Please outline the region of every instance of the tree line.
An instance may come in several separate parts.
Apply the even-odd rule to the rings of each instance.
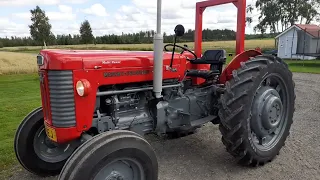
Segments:
[[[106,35],[89,38],[84,41],[81,35],[70,35],[72,34],[64,35],[56,35],[58,36],[51,35],[46,42],[46,45],[68,45],[91,44],[140,44],[153,43],[153,38],[152,31],[142,31],[138,33],[115,35]],[[214,41],[231,40],[235,40],[236,35],[235,31],[227,29],[223,30],[215,29],[217,30],[205,29],[203,31],[203,41]],[[3,47],[30,46],[42,46],[43,44],[42,42],[36,41],[31,37],[19,37],[11,36],[13,37],[0,38],[0,42]],[[194,42],[194,30],[189,29],[183,37],[179,38],[179,42]],[[256,35],[246,35],[246,39],[271,38],[275,36],[275,34],[266,34],[261,37],[261,33]],[[173,35],[167,35],[164,32],[164,43],[172,43],[174,39]]]
[[[51,45],[65,45],[88,44],[127,44],[152,43],[153,39],[154,31],[143,31],[132,33],[118,35],[112,34],[94,37],[93,35],[91,26],[88,20],[83,21],[80,26],[79,34],[75,35],[68,34],[58,35],[54,35],[51,30],[52,27],[46,14],[38,5],[36,8],[30,10],[32,23],[29,27],[30,31],[30,37],[12,37],[0,38],[0,47],[22,46]],[[259,34],[251,35],[246,35],[245,39],[266,38],[272,38],[290,26],[296,23],[300,23],[309,24],[313,21],[320,21],[320,0],[257,0],[256,3],[247,6],[247,14],[246,23],[251,24],[255,15],[251,15],[255,8],[259,11],[259,23],[254,28],[255,32]],[[229,40],[235,40],[236,32],[232,30],[224,29],[225,30],[213,29],[203,29],[203,40],[206,41]],[[189,29],[183,37],[178,40],[181,42],[187,42],[194,41],[194,30]],[[164,42],[168,43],[173,41],[173,35],[168,35],[164,32]],[[271,33],[266,33],[269,28]]]
[[[320,0],[257,0],[255,4],[249,5],[248,4],[247,11],[250,15],[255,8],[260,11],[259,17],[258,15],[259,22],[254,28],[255,31],[264,34],[268,28],[273,33],[277,33],[283,31],[289,27],[297,23],[302,24],[309,24],[315,21],[320,22]],[[250,24],[252,21],[252,16],[248,15],[247,20]]]

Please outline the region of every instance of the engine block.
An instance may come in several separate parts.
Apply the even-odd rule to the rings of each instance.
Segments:
[[[159,135],[179,131],[185,131],[199,127],[204,123],[212,121],[217,115],[211,113],[213,108],[212,101],[214,95],[215,85],[198,88],[175,87],[166,89],[163,92],[163,100],[152,104],[155,99],[152,95],[152,91],[141,91],[122,94],[118,94],[99,99],[97,105],[104,104],[97,108],[97,111],[92,126],[97,128],[99,132],[102,132],[115,129],[126,129],[137,132],[141,134],[146,134],[155,130]]]
[[[186,131],[195,128],[200,127],[203,123],[211,121],[217,116],[210,114],[212,111],[212,101],[214,93],[214,86],[208,86],[203,88],[199,88],[187,89],[184,93],[181,88],[174,90],[170,90],[170,93],[164,92],[170,95],[164,97],[164,101],[159,102],[157,106],[157,130],[158,134],[164,134],[169,132],[182,131]]]

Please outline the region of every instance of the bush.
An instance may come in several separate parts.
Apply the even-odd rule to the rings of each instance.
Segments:
[[[2,42],[0,40],[0,48],[3,48],[4,46]]]

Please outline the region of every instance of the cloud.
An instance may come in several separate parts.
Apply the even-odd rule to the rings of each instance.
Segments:
[[[156,15],[157,11],[156,7],[157,3],[156,0],[132,0],[133,5],[129,6],[124,6],[120,7],[118,11],[114,16],[117,22],[114,25],[114,33],[119,33],[119,30],[126,32],[136,32],[142,30],[156,30]],[[201,0],[176,0],[168,2],[170,0],[164,0],[162,6],[162,30],[168,34],[173,34],[175,25],[180,24],[184,25],[186,29],[195,29],[195,8],[196,2],[199,2]],[[228,5],[223,5],[216,7],[207,8],[204,13],[203,24],[203,28],[225,29],[227,27],[236,30],[236,17],[237,13],[236,9],[232,3]]]
[[[54,21],[71,21],[76,19],[76,14],[72,12],[72,7],[65,5],[59,5],[59,11],[57,12],[52,12],[50,11],[46,12],[46,13],[49,18],[51,22],[51,20]]]
[[[0,6],[6,4],[36,4],[34,3],[55,5],[59,9],[55,11],[48,9],[45,13],[49,16],[52,27],[53,34],[79,34],[80,23],[85,19],[89,20],[94,35],[99,36],[109,34],[134,33],[141,31],[152,30],[156,30],[156,24],[157,0],[131,0],[130,4],[121,5],[117,10],[108,9],[109,5],[105,7],[99,3],[92,4],[86,8],[80,6],[76,7],[71,3],[82,3],[89,0],[70,0],[66,1],[58,0],[45,1],[41,0],[0,0]],[[178,24],[184,25],[186,29],[195,29],[195,6],[197,2],[202,0],[163,0],[162,9],[162,32],[169,34],[174,34],[174,27]],[[208,8],[204,11],[203,22],[203,28],[218,29],[229,29],[236,30],[237,20],[237,10],[233,4],[228,4],[215,7]],[[21,36],[26,34],[29,35],[29,29],[26,23],[30,24],[30,12],[13,13],[10,17],[3,17],[11,20],[0,25],[0,37],[8,34]],[[246,33],[253,33],[253,28],[258,22],[257,16],[253,16],[253,22],[250,26],[246,26]],[[254,0],[247,0],[247,4],[256,2]],[[259,13],[255,11],[251,14],[255,15]],[[14,27],[21,28],[17,30],[12,29]],[[11,29],[4,31],[7,26]]]
[[[50,21],[67,21],[74,20],[76,19],[76,15],[77,14],[73,13],[72,7],[65,5],[58,5],[59,11],[46,11],[46,15],[47,15]],[[22,18],[20,19],[26,20],[30,20],[31,18],[31,13],[29,12],[27,13],[16,13],[12,14],[13,17]]]
[[[16,13],[12,14],[13,17],[22,18],[20,19],[26,20],[30,20],[31,16],[30,12],[26,12],[22,13]]]
[[[182,8],[191,9],[195,9],[196,5],[196,2],[202,1],[200,0],[184,0],[182,4]]]
[[[26,6],[43,5],[55,5],[63,3],[74,4],[81,4],[86,2],[89,0],[66,0],[68,1],[60,0],[0,0],[0,7],[9,6],[15,6],[13,7],[20,6]]]
[[[25,30],[28,29],[28,26],[24,24],[20,24],[12,22],[9,18],[0,18],[0,34],[4,37],[8,36],[9,37],[14,36],[18,36],[22,37],[29,36],[29,32]]]
[[[59,10],[64,13],[72,13],[72,7],[64,5],[59,5]]]
[[[77,23],[68,23],[68,24],[61,22],[57,21],[57,22],[52,23],[52,33],[53,31],[55,35],[69,34],[73,35],[71,34],[79,34],[79,29],[80,25]]]
[[[1,0],[0,3],[0,7],[9,6],[18,6],[35,5],[54,5],[59,3],[61,1],[59,0],[52,0],[48,1],[38,0]]]
[[[122,6],[121,6],[119,10],[128,14],[132,14],[140,12],[139,11],[136,7],[124,5]]]
[[[108,16],[108,12],[107,14],[105,7],[99,3],[95,3],[97,4],[93,4],[90,8],[83,9],[82,12],[90,15],[94,15],[96,16],[103,17]]]
[[[77,17],[75,13],[74,14],[73,9],[71,6],[63,5],[58,5],[58,7],[59,11],[46,11],[46,15],[49,17],[51,25],[52,25],[52,32],[57,35],[58,34],[78,34],[77,28],[80,26],[75,23],[70,23],[70,21],[75,21]],[[14,13],[9,16],[10,17],[4,18],[0,18],[0,37],[11,36],[16,36],[21,37],[30,36],[28,24],[29,26],[32,22],[31,21],[31,13],[29,12],[22,12],[20,13]],[[14,23],[16,22],[24,22],[22,23]]]

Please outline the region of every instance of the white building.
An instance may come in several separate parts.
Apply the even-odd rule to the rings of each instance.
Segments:
[[[320,57],[320,27],[316,25],[308,25],[296,24],[287,29],[276,37],[276,42],[278,46],[278,57],[285,59],[307,59],[305,60],[315,59],[316,57]]]

